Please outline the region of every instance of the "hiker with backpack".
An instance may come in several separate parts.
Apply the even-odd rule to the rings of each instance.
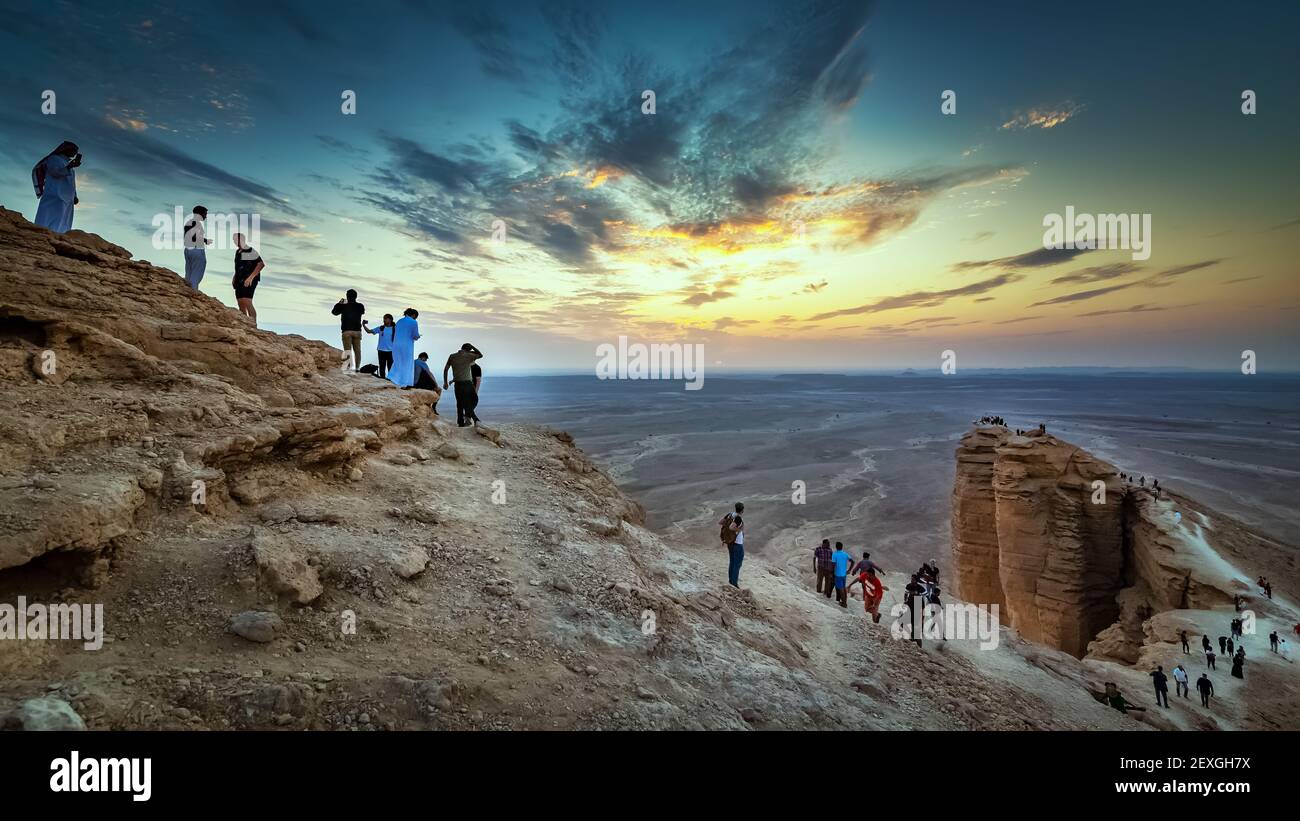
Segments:
[[[32,172],[32,178],[35,194],[40,200],[34,219],[35,223],[57,233],[64,233],[72,229],[75,205],[80,203],[76,195],[75,170],[83,162],[77,144],[65,140],[52,152],[35,165]]]
[[[741,515],[744,509],[744,503],[737,502],[733,513],[728,513],[719,520],[720,534],[720,539],[727,547],[729,555],[728,580],[733,587],[739,588],[739,574],[744,558],[744,525]]]

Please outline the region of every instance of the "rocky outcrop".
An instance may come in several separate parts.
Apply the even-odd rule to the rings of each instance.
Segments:
[[[1241,576],[1219,559],[1199,526],[1175,517],[1169,497],[1157,499],[1151,491],[1123,482],[1114,466],[1048,434],[1016,435],[1002,427],[980,427],[965,435],[957,451],[957,472],[953,500],[953,545],[960,597],[970,602],[1000,604],[1004,621],[1029,639],[1082,657],[1096,638],[1095,656],[1135,661],[1143,621],[1154,613],[1178,608],[1206,608],[1231,603],[1234,590],[1244,589]]]
[[[0,207],[0,442],[0,571],[55,552],[95,554],[113,545],[151,510],[186,506],[203,513],[215,513],[230,505],[265,503],[296,482],[293,473],[351,476],[353,462],[430,424],[433,393],[399,390],[387,382],[341,373],[338,352],[323,343],[261,331],[219,302],[188,287],[174,272],[132,259],[130,252],[78,230],[57,236]]]

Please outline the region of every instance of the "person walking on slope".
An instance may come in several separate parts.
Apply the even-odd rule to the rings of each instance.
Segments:
[[[1279,640],[1278,635],[1275,631],[1271,632],[1269,637],[1270,641],[1270,647],[1273,653],[1278,653],[1278,648]]]
[[[1162,666],[1158,666],[1157,670],[1149,674],[1153,679],[1155,689],[1157,706],[1162,706],[1169,708],[1167,696],[1167,676],[1164,674]]]
[[[739,576],[744,557],[744,525],[741,515],[744,509],[744,503],[737,502],[734,507],[734,513],[729,512],[722,517],[718,523],[721,529],[720,536],[722,542],[727,545],[729,557],[728,574],[728,580],[730,585],[739,589]]]
[[[841,607],[847,608],[847,576],[849,568],[853,561],[852,556],[843,549],[842,542],[836,542],[836,548],[832,555],[832,559],[836,597]]]
[[[75,169],[81,165],[82,157],[76,144],[65,140],[52,152],[35,165],[32,172],[33,187],[39,202],[33,222],[57,233],[64,233],[72,229],[75,206],[80,202],[76,195]]]
[[[1203,673],[1197,681],[1196,685],[1201,698],[1202,706],[1208,708],[1210,705],[1210,699],[1214,691],[1212,683],[1207,674]]]
[[[919,647],[922,643],[922,623],[917,617],[918,600],[922,613],[924,613],[926,588],[921,582],[919,574],[912,574],[909,582],[904,589],[904,603],[909,611],[909,622],[911,626],[912,639]]]
[[[823,539],[822,543],[814,549],[814,571],[816,579],[816,592],[828,598],[832,597],[834,577],[832,557],[832,552],[829,539]]]
[[[403,313],[403,317],[395,322],[394,338],[392,345],[392,361],[388,376],[389,380],[399,387],[411,387],[415,382],[414,345],[420,337],[418,322],[418,310],[408,307]]]
[[[872,619],[873,623],[880,623],[879,606],[883,598],[883,593],[886,588],[876,574],[873,567],[866,567],[848,587],[851,588],[853,584],[861,583],[863,587],[864,610]]]
[[[1233,662],[1231,672],[1231,676],[1244,680],[1244,674],[1243,667],[1245,659],[1244,647],[1233,657]]]
[[[357,292],[353,289],[349,289],[346,293],[345,298],[338,301],[332,308],[332,315],[340,316],[342,345],[345,360],[350,350],[353,360],[352,372],[357,372],[361,366],[362,318],[365,312],[364,304],[357,301]]]
[[[1180,631],[1180,639],[1182,646],[1182,650],[1185,655],[1190,653],[1186,630]]]
[[[1228,640],[1227,637],[1221,636],[1218,639],[1220,650],[1220,654],[1227,654],[1227,650],[1226,645]]]
[[[483,353],[470,343],[465,342],[459,350],[449,355],[443,369],[443,389],[449,388],[447,377],[450,370],[455,384],[454,392],[457,408],[457,424],[462,427],[480,422],[475,412],[477,397],[474,387],[473,365],[479,359],[483,358]]]
[[[1173,669],[1173,675],[1176,685],[1176,695],[1180,695],[1184,698],[1188,698],[1188,675],[1183,666],[1180,664]]]
[[[1206,655],[1207,667],[1210,669],[1216,669],[1216,655],[1212,649],[1207,649],[1205,655]]]
[[[1202,641],[1203,650],[1208,653],[1212,648],[1212,644],[1207,635],[1203,634]]]
[[[382,324],[379,329],[373,329],[368,326],[368,320],[362,320],[363,329],[368,333],[377,335],[378,377],[385,378],[392,365],[393,358],[392,349],[396,327],[392,314],[384,314]]]
[[[264,262],[257,250],[246,243],[243,234],[234,234],[233,239],[237,246],[234,261],[235,272],[232,281],[239,312],[251,319],[256,328],[257,316],[253,303],[255,291],[260,281],[260,275],[265,266]]]
[[[206,269],[206,246],[212,242],[205,238],[204,225],[208,210],[200,204],[193,207],[191,216],[185,224],[183,237],[185,272],[185,281],[193,290],[198,290]]]

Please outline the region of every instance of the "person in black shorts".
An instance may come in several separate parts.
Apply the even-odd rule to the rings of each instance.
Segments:
[[[476,422],[480,421],[476,414],[476,410],[480,393],[480,388],[482,380],[482,368],[476,361],[471,367],[471,371],[473,379],[473,385],[475,397],[474,403],[474,407],[470,409],[471,420]]]
[[[257,250],[246,244],[243,234],[235,234],[233,238],[238,247],[235,253],[234,264],[235,271],[232,283],[240,313],[249,317],[256,327],[257,314],[252,302],[256,288],[260,281],[260,275],[265,266]]]

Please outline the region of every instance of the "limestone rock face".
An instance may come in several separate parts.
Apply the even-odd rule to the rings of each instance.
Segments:
[[[0,571],[61,550],[95,555],[133,530],[137,519],[158,509],[191,510],[203,516],[220,516],[236,505],[258,505],[277,493],[292,470],[348,477],[355,461],[432,423],[428,392],[399,390],[386,381],[340,372],[338,352],[323,343],[259,330],[222,303],[188,287],[175,272],[132,260],[130,252],[80,230],[57,236],[0,207],[0,442],[0,566]],[[275,459],[275,476],[258,467]]]
[[[1002,427],[981,427],[964,436],[956,453],[957,467],[953,501],[953,544],[959,595],[969,602],[1001,605],[1002,619],[1026,638],[1082,657],[1097,638],[1096,656],[1122,660],[1136,659],[1143,621],[1154,612],[1231,603],[1232,572],[1215,567],[1206,557],[1213,553],[1200,535],[1189,533],[1151,492],[1122,483],[1114,466],[1073,445],[1046,434],[1019,436]]]

